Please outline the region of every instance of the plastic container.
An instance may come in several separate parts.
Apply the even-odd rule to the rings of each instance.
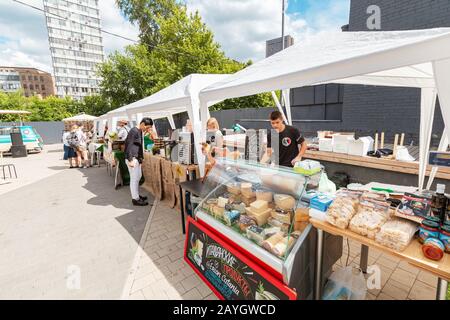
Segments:
[[[440,227],[438,223],[432,221],[426,220],[424,220],[421,225],[419,231],[419,242],[423,244],[427,239],[432,238],[439,239],[440,230],[439,226]]]
[[[311,200],[310,205],[311,208],[316,209],[321,211],[326,212],[333,201],[334,200],[326,196],[317,196]]]
[[[425,242],[422,247],[423,254],[429,259],[436,261],[438,261],[442,259],[444,255],[445,248],[443,243],[439,239],[433,238],[428,238]]]
[[[445,250],[446,253],[450,253],[450,225],[443,225],[441,228],[440,235],[440,239],[443,244],[444,244]]]

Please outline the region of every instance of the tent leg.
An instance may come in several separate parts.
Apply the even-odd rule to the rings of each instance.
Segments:
[[[272,93],[272,97],[276,105],[276,106],[281,113],[283,117],[283,120],[287,123],[288,123],[288,119],[287,119],[283,109],[282,108],[281,104],[275,92],[273,90]]]

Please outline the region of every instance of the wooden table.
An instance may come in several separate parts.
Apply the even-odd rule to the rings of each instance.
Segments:
[[[331,152],[317,151],[307,150],[304,156],[304,158],[321,161],[325,161],[350,165],[395,172],[417,175],[419,174],[419,162],[406,162],[389,159],[369,157],[355,156]],[[439,168],[435,178],[450,180],[450,168]],[[426,176],[429,176],[432,168],[431,166],[427,166]]]
[[[323,252],[323,231],[335,235],[344,237],[353,240],[362,244],[363,252],[367,248],[366,252],[361,253],[362,260],[367,260],[361,262],[367,265],[368,249],[371,248],[378,249],[384,253],[392,255],[401,259],[418,268],[438,276],[438,283],[436,300],[446,300],[448,281],[450,281],[450,254],[445,254],[443,259],[438,262],[428,259],[424,256],[421,249],[421,244],[414,239],[411,243],[404,251],[400,252],[381,245],[375,241],[361,235],[355,233],[347,229],[343,230],[333,226],[327,222],[315,219],[311,219],[312,225],[318,230],[317,245],[316,278],[315,289],[316,294],[315,298],[320,300],[321,294],[321,272],[321,268]]]

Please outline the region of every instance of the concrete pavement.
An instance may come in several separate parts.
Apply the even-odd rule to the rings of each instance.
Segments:
[[[119,299],[121,295],[150,211],[150,207],[138,208],[131,206],[128,187],[115,191],[112,178],[107,175],[105,167],[85,169],[66,169],[64,161],[58,159],[61,154],[42,154],[42,160],[34,155],[20,160],[28,160],[17,164],[24,180],[15,181],[0,188],[9,187],[11,191],[2,193],[0,197],[0,247],[2,263],[0,265],[0,299]]]

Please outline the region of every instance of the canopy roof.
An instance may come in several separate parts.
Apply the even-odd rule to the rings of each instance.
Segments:
[[[9,114],[22,115],[31,114],[31,112],[22,110],[0,110],[0,114]]]
[[[435,87],[433,68],[430,62],[450,58],[450,28],[421,30],[382,32],[355,32],[323,33],[309,37],[293,46],[266,59],[260,61],[234,74],[227,78],[204,89],[199,95],[203,104],[211,101],[246,96],[269,91],[299,87],[330,82],[339,83],[428,88]]]
[[[72,117],[71,117],[63,119],[64,122],[75,121],[93,121],[97,119],[97,117],[93,116],[83,113]]]
[[[139,113],[145,113],[148,115],[153,115],[154,118],[185,112],[191,104],[192,97],[198,96],[200,90],[214,83],[222,80],[229,76],[228,74],[192,74],[148,97],[123,107],[109,112],[107,116],[113,116],[117,117],[131,115]]]

